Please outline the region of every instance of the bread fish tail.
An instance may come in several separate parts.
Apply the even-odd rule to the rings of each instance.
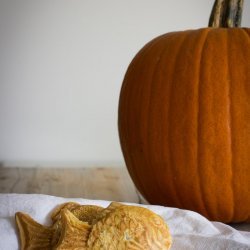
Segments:
[[[40,224],[34,220],[27,214],[21,212],[17,212],[15,215],[15,219],[18,227],[20,237],[21,249],[22,250],[28,250],[39,249],[50,250],[51,248],[51,243],[53,235],[54,230],[52,228],[44,226]]]

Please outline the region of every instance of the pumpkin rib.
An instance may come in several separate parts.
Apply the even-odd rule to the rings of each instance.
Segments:
[[[234,176],[233,174],[234,164],[233,151],[234,153],[233,146],[233,140],[232,136],[233,126],[233,120],[232,101],[232,94],[231,77],[232,79],[230,68],[230,61],[228,57],[228,56],[230,52],[229,40],[230,34],[229,35],[230,29],[228,29],[226,33],[227,35],[227,56],[226,60],[227,64],[227,74],[229,78],[228,81],[228,106],[229,122],[228,127],[229,125],[230,149],[230,168],[229,168],[231,171],[231,186],[232,200],[232,204],[235,204],[235,194],[233,186],[234,186]],[[230,219],[229,220],[231,222],[235,215],[235,206],[232,206],[232,210]]]
[[[234,47],[238,44],[241,44],[242,48],[249,46],[249,38],[248,33],[241,30],[228,30],[228,33],[232,31],[232,34],[228,34],[228,38],[229,40],[228,45],[230,46],[228,51],[232,53],[228,53],[229,58],[228,62],[232,65],[229,65],[229,69],[233,69],[229,71],[229,77],[234,77],[231,82],[231,86],[232,92],[231,98],[233,98],[232,102],[231,102],[233,110],[230,114],[234,115],[232,121],[234,125],[233,131],[239,131],[238,134],[232,133],[234,137],[234,143],[232,143],[233,148],[232,157],[234,157],[233,167],[232,171],[233,175],[232,184],[234,195],[234,213],[233,218],[239,218],[233,220],[236,222],[241,221],[245,221],[249,220],[249,213],[243,203],[250,204],[249,193],[246,195],[243,188],[245,183],[249,182],[249,177],[247,180],[244,176],[249,176],[248,173],[249,169],[249,165],[246,165],[244,160],[246,156],[250,151],[246,149],[249,148],[249,143],[247,143],[249,140],[249,133],[244,132],[246,124],[244,126],[244,121],[246,121],[246,117],[248,118],[249,111],[249,106],[247,105],[248,99],[245,88],[247,84],[245,78],[245,74],[249,76],[249,61],[249,50],[244,50],[236,51]],[[243,106],[247,109],[243,109],[241,113],[237,112],[238,111],[237,106]],[[244,60],[246,57],[248,60],[244,66],[240,62]],[[235,77],[235,74],[241,72],[238,78]],[[239,194],[244,195],[243,198],[239,199]],[[239,167],[243,172],[239,172]],[[234,69],[235,73],[232,72]]]
[[[243,29],[248,36],[248,40],[250,44],[250,29],[244,28]],[[250,215],[249,215],[246,220],[246,222],[250,222]]]
[[[170,90],[170,94],[168,108],[169,109],[168,114],[169,118],[168,133],[170,136],[169,149],[169,160],[171,168],[171,172],[173,173],[172,183],[175,190],[179,190],[178,183],[179,183],[178,178],[179,180],[180,176],[178,169],[178,166],[176,166],[176,161],[174,158],[174,152],[175,150],[173,149],[172,142],[174,145],[173,137],[171,140],[171,132],[173,132],[175,128],[174,127],[173,119],[171,118],[175,117],[175,105],[173,98],[174,94],[173,93],[175,82],[175,78],[178,74],[177,70],[178,70],[177,64],[178,64],[182,57],[182,51],[187,49],[186,48],[186,42],[189,38],[190,31],[185,31],[184,33],[183,31],[181,38],[179,36],[179,39],[183,39],[182,40],[179,45],[177,55],[175,55],[175,60],[173,68],[173,72],[170,77],[169,75]],[[185,207],[185,204],[183,204],[183,198],[180,197],[184,194],[176,192],[177,196],[178,206],[183,207]]]
[[[152,131],[152,122],[154,122],[154,119],[152,119],[153,108],[154,106],[152,102],[152,86],[153,85],[149,84],[148,89],[148,98],[144,99],[148,101],[147,105],[143,105],[144,109],[148,115],[147,114],[147,119],[145,131],[147,131],[146,143],[145,144],[146,148],[146,152],[152,152],[153,150],[151,147],[155,145],[152,143],[152,139],[154,139],[154,134],[152,134],[156,131]],[[155,67],[152,70],[152,75],[150,81],[151,82],[155,82],[156,85],[159,81],[155,81],[155,78],[158,74],[159,64],[160,66],[161,60],[166,50],[164,39],[159,40],[158,38],[158,43],[162,42],[162,47],[160,51],[158,48],[159,57],[156,63],[151,67]],[[155,164],[154,166],[155,162],[154,160],[153,162],[151,157],[147,159],[148,163],[149,163],[148,166],[152,166],[146,171],[148,171],[151,169],[153,175],[155,175],[155,169],[154,171]],[[156,176],[156,181],[154,185],[157,191],[154,195],[157,196],[161,199],[160,197],[161,195],[158,191],[162,189],[159,186],[159,182],[157,179],[157,173]],[[154,84],[154,89],[156,89],[156,87]]]
[[[164,153],[166,152],[165,148],[162,146],[159,147],[161,158],[160,157],[161,161],[162,162],[162,160],[167,159],[167,163],[166,161],[163,165],[162,163],[162,169],[161,167],[159,167],[159,171],[156,176],[160,178],[163,186],[166,179],[171,179],[168,177],[163,177],[163,173],[167,171],[165,170],[166,166],[169,170],[170,168],[170,173],[167,174],[171,175],[172,174],[171,163],[171,157],[170,150],[171,144],[168,143],[167,146],[168,147],[167,151],[167,155],[168,156],[164,157]],[[172,47],[173,46],[173,42],[172,40],[170,44],[166,45],[166,50],[169,54],[169,47],[171,47],[172,54],[173,53],[175,53],[173,57],[173,61],[170,66],[169,62],[169,58],[165,56],[165,60],[162,65],[167,65],[170,67],[166,67],[166,69],[168,73],[168,75],[172,75],[175,70],[175,66],[177,62],[178,53],[179,49],[184,45],[182,43],[185,43],[185,37],[184,37],[182,42],[180,42],[177,46],[176,42],[174,46],[174,51]],[[160,192],[165,196],[169,196],[168,191],[170,191],[171,197],[167,199],[170,201],[170,205],[173,206],[173,205],[172,201],[175,200],[173,204],[177,204],[180,203],[180,199],[179,199],[174,179],[172,178],[170,184],[169,182],[169,186],[170,186],[168,190],[162,190],[162,188],[159,189],[159,193]],[[165,101],[166,105],[166,113],[160,112],[161,117],[161,121],[168,120],[169,120],[171,99],[171,88],[173,85],[174,80],[170,78],[170,84],[167,84],[168,85],[170,85],[168,92],[166,89],[166,91],[168,94]],[[160,139],[160,145],[162,145],[166,146],[165,141],[166,143],[166,138],[164,138],[164,136],[171,137],[170,129],[170,125],[166,122],[161,122],[160,125],[161,131],[166,131],[166,134],[161,133],[162,135]],[[165,79],[163,77],[161,81],[161,85],[166,85]],[[175,38],[177,34],[175,33],[171,33],[173,41]],[[167,129],[163,128],[167,125]],[[164,76],[166,73],[162,73],[163,75]],[[163,205],[164,203],[164,199],[162,203]]]
[[[151,128],[153,127],[148,125],[152,123],[152,121],[151,116],[153,111],[152,96],[152,87],[153,86],[149,85],[148,96],[147,101],[148,99],[148,103],[144,107],[147,111],[146,113],[148,114],[147,119],[145,131],[147,131],[147,139],[145,145],[147,147],[146,151],[149,152],[153,151],[152,150],[150,146],[154,144],[149,142],[152,140],[150,134],[154,139],[154,135],[152,135],[154,132]],[[152,76],[150,81],[157,83],[159,81],[155,81],[155,77],[157,76],[157,71],[160,64],[162,57],[163,59],[163,54],[166,50],[165,46],[164,45],[161,51],[160,56],[157,61],[153,67],[154,67],[152,71]],[[157,187],[159,187],[159,183],[157,179],[157,175],[156,174],[156,179],[155,186],[157,190],[156,195],[159,196],[159,194],[158,190],[161,190]],[[154,162],[152,162],[151,158],[147,159],[150,167],[151,165],[151,170],[154,171]],[[156,88],[155,84],[154,86],[154,90]]]
[[[207,66],[201,70],[203,70],[201,90],[203,90],[198,92],[201,96],[199,103],[201,108],[201,114],[202,118],[199,123],[201,127],[201,136],[199,140],[200,144],[199,148],[200,152],[200,177],[202,182],[202,186],[204,190],[203,196],[210,214],[209,218],[215,221],[218,217],[224,221],[228,221],[232,213],[231,203],[232,199],[230,181],[232,174],[231,175],[230,136],[230,131],[228,125],[229,118],[228,109],[228,69],[226,56],[228,43],[226,35],[226,29],[214,29],[216,30],[211,30],[205,49],[204,59],[200,65],[205,65],[207,60]],[[217,46],[214,46],[215,42]]]
[[[199,59],[197,61],[200,66],[198,71],[199,71],[198,75],[197,90],[197,147],[196,151],[197,149],[196,155],[197,153],[197,172],[199,176],[202,176],[201,165],[201,159],[199,151],[199,145],[200,135],[201,133],[199,124],[201,123],[200,118],[201,118],[200,115],[200,92],[201,72],[201,64],[203,57],[205,45],[207,41],[210,29],[204,29],[205,36],[203,40],[203,43],[201,47]],[[204,201],[205,196],[204,193],[205,193],[202,187],[203,187],[201,183],[201,178],[198,178],[199,188],[201,195],[201,201],[204,208],[204,213],[206,217],[210,217],[211,215],[208,210],[205,204],[206,204],[205,199]]]
[[[129,155],[131,139],[130,138],[131,133],[129,130],[130,126],[129,122],[133,120],[128,118],[133,112],[131,114],[131,110],[134,104],[129,101],[135,99],[130,94],[137,94],[142,92],[137,90],[140,86],[139,84],[126,84],[126,82],[134,82],[133,78],[137,80],[138,76],[136,73],[140,73],[136,70],[142,67],[139,65],[143,64],[145,58],[151,51],[151,50],[157,42],[157,39],[154,39],[140,50],[137,55],[132,61],[130,67],[129,67],[124,79],[124,85],[122,88],[120,96],[121,96],[119,104],[119,108],[124,114],[118,119],[119,125],[119,132],[121,136],[120,137],[121,145],[124,155],[126,155],[125,159],[127,168],[131,177],[133,180],[139,192],[145,197],[144,189],[145,190],[144,184],[139,177],[140,173],[137,172],[137,168],[133,169],[129,167],[134,165],[134,159],[130,153]],[[121,121],[121,118],[126,119],[123,121]],[[127,91],[126,87],[129,89]],[[132,90],[134,86],[134,91]],[[118,113],[121,114],[121,112]]]
[[[132,161],[131,156],[128,152],[128,147],[126,141],[129,138],[128,131],[130,127],[128,123],[129,119],[127,118],[126,120],[126,116],[128,116],[128,112],[129,108],[128,109],[129,103],[129,93],[133,93],[133,91],[129,92],[128,90],[127,92],[127,88],[131,88],[128,84],[129,79],[133,81],[133,77],[134,79],[136,75],[131,72],[135,71],[133,65],[134,61],[138,58],[136,56],[131,62],[130,66],[128,69],[123,81],[124,83],[122,86],[120,93],[120,98],[119,105],[118,110],[119,108],[118,116],[119,114],[118,120],[118,124],[119,134],[124,136],[120,136],[120,142],[123,153],[126,157],[124,159],[129,173],[131,177],[134,182],[138,179],[136,176],[136,172],[131,170],[128,166],[132,165]],[[121,111],[119,110],[122,110],[124,114],[125,115],[121,116]],[[142,62],[142,58],[139,57],[139,58]]]
[[[143,68],[144,70],[146,69],[146,73],[150,72],[146,68],[152,68],[147,65],[143,63],[145,61],[147,61],[146,57],[152,57],[152,53],[154,56],[154,52],[155,48],[158,51],[159,42],[161,42],[162,37],[161,35],[161,39],[157,38],[153,40],[147,45],[146,46],[145,50],[140,56],[142,59],[142,63],[141,65],[136,65],[137,71],[139,68],[139,72],[143,73]],[[150,189],[155,189],[155,186],[150,183],[150,185],[148,180],[142,181],[142,179],[137,174],[137,170],[140,168],[136,168],[135,171],[137,180],[136,181],[139,185],[137,186],[141,188],[140,192],[143,194],[145,189],[146,191],[147,189],[148,183],[152,188]],[[148,108],[146,108],[145,102],[141,102],[137,104],[138,109],[142,111],[141,112],[139,111],[137,119],[138,119],[138,125],[135,126],[142,125],[140,122],[141,115],[143,115],[143,113],[147,114],[149,113],[144,111]],[[137,84],[137,88],[134,92],[138,94],[138,92],[141,97],[145,91],[145,86],[149,86],[150,88],[150,84],[144,84],[146,83],[142,84]],[[134,123],[136,123],[136,117],[133,117],[134,113],[132,112],[131,114],[133,118],[134,119],[129,119],[130,121],[134,120]],[[145,169],[146,167],[145,171],[149,171],[151,169],[146,168],[147,165],[147,159],[143,159],[146,160],[146,162],[144,167]],[[132,97],[131,100],[143,100],[143,98],[136,98]],[[146,148],[146,146],[147,142],[145,140],[145,152],[148,152]],[[137,166],[139,162],[137,162],[132,159]],[[153,75],[154,70],[150,70],[153,72],[149,73]],[[139,80],[140,82],[140,77],[135,79],[138,81]],[[136,143],[137,147],[138,145],[138,140]],[[149,125],[146,122],[145,125]],[[151,190],[153,194],[155,192]],[[147,91],[147,93],[149,92],[151,91]],[[147,119],[145,118],[146,119],[141,119],[143,120]],[[154,65],[151,66],[154,67]],[[142,109],[139,108],[142,107]],[[145,131],[147,130],[146,128]]]
[[[173,204],[178,204],[180,199],[179,200],[178,193],[175,191],[177,190],[173,178],[170,178],[168,176],[164,177],[162,176],[164,172],[168,175],[170,176],[172,175],[170,147],[170,144],[165,144],[164,136],[171,137],[170,129],[170,125],[166,123],[160,123],[161,125],[161,130],[163,130],[163,125],[167,125],[166,134],[164,134],[161,138],[161,145],[163,145],[167,147],[166,151],[165,149],[164,151],[164,147],[158,147],[161,152],[162,159],[166,159],[166,162],[162,164],[163,168],[159,168],[159,174],[155,175],[160,177],[158,178],[161,178],[162,185],[164,185],[166,179],[168,180],[171,179],[169,183],[168,189],[166,190],[159,189],[159,191],[164,194],[162,195],[167,197],[170,196],[170,198],[168,198],[169,204],[166,205],[173,206]],[[170,84],[169,91],[165,91],[170,94],[166,97],[166,113],[162,114],[162,111],[161,114],[166,120],[170,120],[168,119],[170,112],[169,113],[170,108],[171,88],[172,84]],[[171,64],[170,68],[166,68],[168,75],[172,75],[173,70],[174,72],[176,61],[176,57],[175,55],[170,59],[174,61]],[[172,33],[171,43],[166,45],[167,48],[168,46],[172,48],[173,41],[175,41],[175,39],[176,33]],[[181,41],[179,43],[175,45],[174,55],[178,52],[181,45]],[[166,83],[163,77],[162,83],[165,85]],[[170,65],[166,62],[162,65]],[[164,171],[164,168],[168,169],[170,171]],[[164,157],[164,152],[166,152],[166,157]],[[167,58],[165,58],[165,60],[170,60]],[[161,203],[164,204],[164,201]]]
[[[149,96],[148,101],[149,99],[148,112],[148,120],[147,124],[151,124],[147,128],[155,128],[159,124],[158,131],[148,131],[148,143],[147,143],[149,147],[147,151],[151,153],[154,149],[155,144],[151,142],[154,140],[160,144],[160,145],[164,145],[163,136],[157,139],[157,136],[153,135],[152,133],[157,133],[162,134],[163,128],[163,123],[158,124],[154,124],[158,122],[154,118],[156,113],[156,115],[160,113],[163,116],[167,115],[161,111],[159,113],[157,110],[157,106],[159,106],[157,103],[158,95],[155,93],[153,96],[151,89],[149,92]],[[160,69],[159,65],[166,65],[162,59],[166,59],[166,55],[169,51],[169,44],[164,43],[164,47],[161,53],[160,52],[160,57],[155,67],[153,75],[152,80],[155,83],[154,86],[155,91],[163,89],[159,86],[166,84],[162,78],[161,73],[159,73]],[[162,201],[164,201],[165,197],[170,195],[167,191],[162,192],[162,187],[161,189],[162,181],[162,172],[164,172],[165,165],[164,163],[159,165],[159,167],[155,169],[157,172],[152,173],[155,175],[157,190],[158,190],[157,195],[160,196]],[[158,164],[159,159],[164,159],[163,154],[163,147],[159,147],[158,155],[153,158],[153,163],[149,157],[149,163],[154,170],[154,164]],[[177,194],[175,187],[172,187],[172,197],[169,199],[176,200]],[[156,79],[158,75],[160,79]],[[172,34],[173,37],[177,34]],[[155,96],[156,100],[152,97]],[[151,139],[150,135],[151,133],[152,137]],[[174,69],[174,66],[171,67]],[[178,203],[178,197],[177,200]],[[170,39],[172,38],[167,38]]]

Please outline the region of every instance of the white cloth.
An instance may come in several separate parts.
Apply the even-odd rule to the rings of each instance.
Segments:
[[[217,222],[211,222],[197,213],[190,211],[173,208],[159,206],[145,205],[140,205],[148,208],[163,217],[170,229],[171,234],[173,238],[173,244],[171,250],[189,250],[193,249],[197,250],[201,249],[212,250],[219,250],[223,249],[234,250],[250,250],[250,232],[239,231],[225,224]],[[88,200],[79,198],[64,198],[45,195],[33,194],[0,194],[0,250],[15,250],[20,248],[18,247],[19,241],[14,216],[17,211],[26,212],[37,221],[42,224],[50,225],[50,212],[58,205],[70,201],[74,201],[83,204],[91,204],[106,207],[109,205],[109,201]]]

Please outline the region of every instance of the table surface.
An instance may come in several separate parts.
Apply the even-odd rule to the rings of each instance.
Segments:
[[[81,198],[114,201],[138,203],[146,203],[139,196],[129,175],[125,167],[113,167],[77,168],[22,168],[16,167],[6,168],[0,167],[0,193],[7,193],[46,194],[56,196],[74,198]],[[250,224],[233,224],[232,226],[237,229],[246,231],[250,231]]]
[[[126,169],[121,167],[113,168],[108,167],[86,168],[20,168],[16,167],[14,168],[0,168],[0,193],[25,193],[29,194],[32,193],[45,194],[64,197],[94,199],[120,201],[139,203],[140,200],[132,181]]]

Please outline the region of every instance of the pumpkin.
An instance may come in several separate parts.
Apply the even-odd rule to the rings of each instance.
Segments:
[[[196,211],[210,219],[225,222],[237,222],[250,221],[250,28],[239,28],[243,0],[216,0],[209,21],[210,26],[206,28],[168,33],[155,38],[143,47],[131,62],[125,75],[120,94],[118,120],[120,143],[128,171],[137,189],[149,203],[175,207]]]

